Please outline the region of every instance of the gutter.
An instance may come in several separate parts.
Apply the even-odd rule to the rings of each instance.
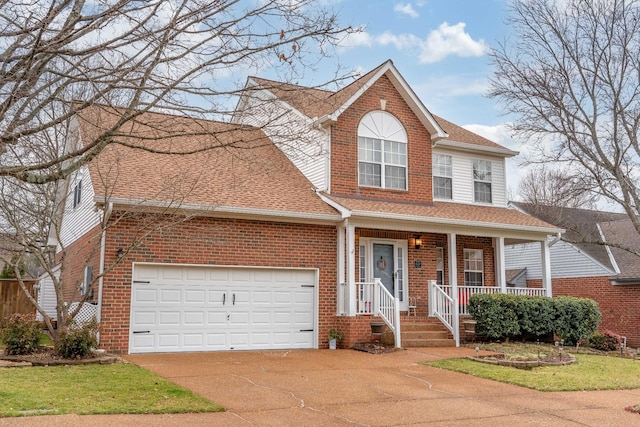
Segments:
[[[98,288],[98,300],[96,318],[98,325],[101,321],[101,316],[103,296],[103,289],[105,260],[106,244],[106,225],[112,213],[113,205],[110,201],[104,210],[101,237],[100,250],[100,254]],[[100,341],[100,333],[98,330],[97,337],[98,344]]]
[[[547,243],[548,247],[551,247],[559,241],[561,240],[562,236],[562,232],[558,232],[557,231],[556,236],[552,241]]]

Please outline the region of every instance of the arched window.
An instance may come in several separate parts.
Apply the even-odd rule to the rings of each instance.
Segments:
[[[364,186],[392,189],[407,190],[407,135],[402,123],[392,115],[383,111],[373,111],[364,116],[358,127],[359,185]]]

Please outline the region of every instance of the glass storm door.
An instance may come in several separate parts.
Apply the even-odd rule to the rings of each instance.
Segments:
[[[373,256],[374,260],[373,267],[373,278],[379,278],[388,291],[393,295],[395,295],[395,288],[394,249],[394,245],[384,244],[373,244]]]
[[[389,243],[372,243],[372,277],[380,279],[387,290],[399,300],[401,310],[406,309],[406,302],[405,281],[404,255],[407,249],[400,245]]]

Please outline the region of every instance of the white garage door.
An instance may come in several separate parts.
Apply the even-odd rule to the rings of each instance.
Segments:
[[[130,353],[301,348],[315,348],[315,330],[316,270],[308,270],[161,265],[135,264],[133,270],[133,275],[129,348]]]

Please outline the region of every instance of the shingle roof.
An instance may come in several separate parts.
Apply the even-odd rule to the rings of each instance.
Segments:
[[[606,222],[600,224],[603,233],[607,242],[618,245],[624,248],[629,248],[634,250],[640,252],[640,236],[629,218],[619,220]],[[636,254],[618,247],[610,247],[610,250],[620,270],[619,274],[611,277],[611,279],[621,281],[640,280],[640,257]]]
[[[89,166],[91,177],[97,197],[103,197],[107,193],[111,198],[150,202],[203,206],[212,209],[226,207],[319,215],[336,215],[336,211],[320,199],[307,179],[265,135],[261,130],[224,123],[153,113],[144,113],[133,122],[126,125],[114,137],[115,143],[109,144]],[[121,116],[118,110],[95,106],[81,112],[78,117],[82,140],[85,144],[93,139],[100,130],[109,128]],[[170,155],[153,152],[159,150],[175,153]],[[142,148],[131,148],[121,144],[128,144]]]
[[[386,63],[383,63],[345,87],[337,91],[332,91],[286,83],[255,77],[250,78],[262,88],[270,91],[276,96],[310,118],[321,117],[333,113],[362,88]],[[472,132],[443,118],[433,115],[434,119],[450,136],[444,140],[497,149],[507,150],[505,147]]]
[[[470,205],[450,202],[435,202],[431,204],[372,199],[338,195],[325,195],[356,214],[371,213],[394,215],[400,219],[404,217],[423,217],[425,222],[458,222],[463,225],[472,223],[476,225],[483,224],[494,227],[505,227],[534,229],[543,232],[551,233],[559,231],[556,227],[536,218],[513,209],[489,206]]]
[[[512,204],[526,212],[549,223],[565,229],[566,231],[563,236],[563,240],[573,244],[581,250],[589,255],[608,268],[614,270],[609,255],[605,246],[592,242],[600,242],[602,239],[597,224],[612,221],[628,219],[627,214],[591,210],[574,208],[558,207],[517,202],[512,202]]]

